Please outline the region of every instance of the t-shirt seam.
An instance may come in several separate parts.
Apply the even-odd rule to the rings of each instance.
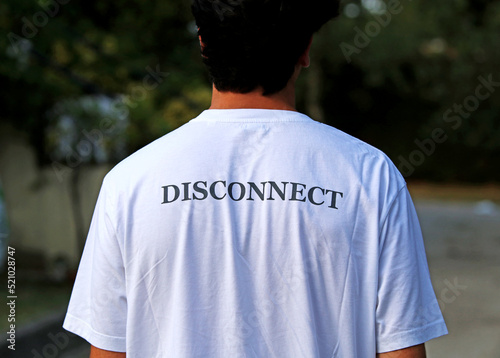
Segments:
[[[122,340],[126,340],[126,336],[114,336],[105,334],[98,331],[94,329],[90,323],[68,312],[66,316],[70,317],[84,325],[94,334],[96,334],[104,338],[118,339]]]
[[[396,337],[417,331],[423,330],[433,326],[437,324],[440,324],[444,321],[440,318],[439,318],[434,321],[421,326],[419,326],[409,329],[404,330],[400,330],[392,334],[388,335],[389,338],[393,338]],[[386,327],[393,327],[395,326],[386,325]]]
[[[389,345],[396,339],[403,339],[409,340],[407,338],[414,339],[419,337],[415,337],[415,333],[419,333],[428,331],[431,327],[440,326],[445,329],[447,327],[442,327],[445,323],[443,319],[438,319],[432,323],[426,324],[427,325],[417,327],[412,329],[396,332],[383,337],[377,336],[376,341],[377,348],[377,352],[380,353],[379,350],[380,346],[385,347],[383,346]],[[438,337],[433,333],[430,335],[435,338]],[[406,347],[401,347],[396,349],[402,349]],[[428,340],[426,336],[424,339]]]
[[[314,119],[285,119],[263,120],[239,119],[216,119],[200,118],[196,118],[189,121],[188,123],[213,123],[213,124],[217,123],[240,124],[249,123],[256,124],[263,123],[261,124],[280,123],[314,123]]]
[[[108,183],[110,180],[108,176],[106,176],[103,181],[103,186],[105,189],[104,193],[105,195],[106,202],[106,206],[111,206],[111,210],[105,210],[105,214],[110,220],[115,238],[118,232],[116,224],[111,218],[108,214],[109,212],[114,213],[117,217],[118,215],[114,201],[114,200],[108,200],[108,198],[110,199],[111,193],[111,189],[109,184]]]
[[[213,110],[205,110],[196,117],[190,120],[188,123],[229,123],[233,124],[242,123],[250,123],[254,124],[263,123],[289,123],[293,122],[300,123],[314,123],[316,121],[307,115],[301,112],[295,111],[275,110],[259,108],[255,109],[247,108],[241,109]],[[216,116],[216,112],[210,112],[212,111],[220,111],[221,116],[228,117],[232,114],[231,118],[221,118]],[[234,113],[239,113],[239,115],[235,117]],[[256,116],[262,119],[255,119]]]
[[[392,211],[397,199],[405,188],[407,187],[406,182],[397,192],[393,199],[390,201],[389,208],[383,219],[380,224],[380,228],[378,234],[378,238],[380,239],[381,234],[384,227],[388,219],[389,215]]]
[[[111,186],[109,182],[112,178],[105,177],[103,181],[103,187],[106,186],[106,189],[104,193],[106,197],[106,207],[110,206],[110,210],[105,210],[105,215],[108,216],[113,232],[112,233],[112,239],[116,241],[116,245],[118,246],[122,265],[124,271],[125,293],[125,299],[127,298],[126,291],[127,293],[126,286],[127,278],[126,272],[125,253],[126,249],[125,247],[126,243],[124,239],[121,243],[119,239],[118,221],[120,220],[119,213],[116,209],[117,194],[115,191],[116,188]],[[108,215],[108,213],[114,213],[115,218]],[[112,220],[116,218],[116,222]],[[92,261],[94,256],[92,255]]]

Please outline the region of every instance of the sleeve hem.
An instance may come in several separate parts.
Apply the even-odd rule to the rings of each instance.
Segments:
[[[448,334],[445,322],[441,320],[435,323],[405,333],[395,334],[380,340],[377,340],[377,353],[384,353],[407,348],[413,346],[424,343],[432,339]]]
[[[126,352],[126,337],[118,337],[106,335],[95,331],[88,323],[68,313],[67,314],[63,324],[63,328],[81,337],[86,340],[92,345],[100,349],[118,352]]]

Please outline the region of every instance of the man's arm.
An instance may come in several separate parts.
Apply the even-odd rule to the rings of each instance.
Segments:
[[[375,358],[426,358],[425,344],[421,344],[419,345],[418,345],[407,348],[400,350],[390,352],[382,353],[378,353]]]
[[[426,358],[425,344],[419,345],[400,350],[384,353],[380,353],[376,355],[376,358]],[[89,358],[126,358],[126,353],[122,352],[115,352],[103,350],[91,345],[91,352]]]
[[[126,353],[124,352],[115,352],[111,351],[103,350],[91,345],[91,349],[90,356],[89,358],[126,358]]]

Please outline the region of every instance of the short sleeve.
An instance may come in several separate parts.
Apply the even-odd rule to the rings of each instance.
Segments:
[[[79,266],[66,317],[62,327],[80,336],[96,347],[107,350],[125,352],[125,343],[127,316],[127,307],[124,265],[116,229],[116,217],[115,204],[112,194],[107,187],[105,179],[101,188],[91,223],[83,254]]]
[[[382,353],[405,348],[423,343],[431,339],[447,334],[447,329],[432,286],[420,227],[413,203],[406,187],[399,191],[393,202],[381,229],[380,238],[378,294],[377,300],[376,317],[377,352]]]

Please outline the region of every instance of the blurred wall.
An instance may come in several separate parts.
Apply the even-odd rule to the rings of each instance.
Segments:
[[[0,178],[4,188],[8,219],[10,230],[9,245],[21,250],[41,253],[49,261],[57,257],[62,256],[68,259],[72,265],[77,265],[80,256],[78,249],[72,200],[70,195],[71,177],[73,169],[68,168],[64,176],[58,175],[52,167],[41,168],[37,165],[35,153],[24,136],[10,128],[0,127]],[[103,165],[80,167],[80,180],[79,190],[81,197],[81,215],[84,226],[87,231],[102,180],[111,167]]]

